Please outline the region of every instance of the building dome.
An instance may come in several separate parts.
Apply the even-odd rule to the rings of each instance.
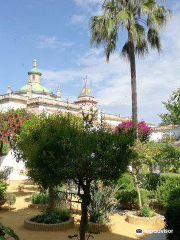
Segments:
[[[28,84],[20,88],[20,91],[26,92],[30,91],[40,93],[50,93],[50,91],[45,87],[41,85],[41,76],[42,74],[37,67],[37,62],[35,58],[33,61],[33,65],[32,69],[28,72],[29,78]]]
[[[46,93],[50,93],[50,91],[45,87],[38,83],[31,83],[32,88],[32,92],[39,92]],[[21,91],[27,92],[28,88],[28,84],[20,88],[20,92]]]

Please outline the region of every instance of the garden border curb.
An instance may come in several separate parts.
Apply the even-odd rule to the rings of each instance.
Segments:
[[[48,208],[48,204],[44,205],[46,204],[29,204],[29,208],[34,209],[38,209],[43,210]]]
[[[155,212],[155,216],[151,217],[140,217],[133,215],[135,214],[132,214],[136,212],[130,212],[126,214],[126,221],[129,223],[139,225],[137,224],[142,225],[154,225],[162,223],[161,215],[160,215],[156,213]]]
[[[30,217],[25,219],[24,222],[24,228],[35,231],[65,231],[70,229],[74,227],[74,218],[72,217],[67,221],[62,223],[54,224],[46,224],[33,222],[29,221],[34,217],[36,216],[32,216]]]
[[[113,229],[115,223],[113,222],[112,222],[105,224],[100,224],[96,223],[88,222],[88,231],[91,232],[109,232],[107,231],[111,232]]]

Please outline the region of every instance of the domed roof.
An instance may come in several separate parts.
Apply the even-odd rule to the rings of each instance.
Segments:
[[[32,88],[32,92],[39,92],[50,93],[50,91],[45,87],[38,83],[31,83]],[[26,85],[22,87],[21,86],[20,91],[25,91],[25,93],[28,89],[28,85]]]
[[[31,72],[35,73],[34,72],[38,73],[42,73],[38,70],[40,69],[34,68],[33,68],[29,71]]]

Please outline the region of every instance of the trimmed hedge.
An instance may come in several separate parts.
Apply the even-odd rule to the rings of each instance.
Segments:
[[[172,191],[177,189],[180,188],[180,174],[166,173],[160,175],[160,179],[157,187],[156,194],[157,201],[163,205],[165,207],[169,206],[168,205],[168,202],[171,195]]]
[[[154,173],[146,173],[148,174],[139,173],[138,176],[139,186],[145,189],[152,191],[156,190],[156,188],[158,184],[160,177],[158,174]]]
[[[133,189],[123,189],[118,191],[116,195],[116,197],[123,206],[125,208],[129,209],[138,208],[138,196],[137,191],[134,187]],[[143,204],[145,204],[149,203],[149,198],[151,194],[148,190],[144,189],[140,189],[142,201]]]

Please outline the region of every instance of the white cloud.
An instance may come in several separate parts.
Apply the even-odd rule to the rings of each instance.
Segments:
[[[87,19],[88,18],[84,15],[73,15],[71,19],[71,23],[73,24],[77,24],[84,23]]]
[[[60,40],[56,37],[54,36],[48,37],[50,36],[40,36],[37,42],[37,44],[36,48],[41,48],[41,49],[45,48],[49,48],[53,49],[60,48],[65,49],[74,45],[74,43],[70,42],[66,41],[68,42],[64,42],[58,41]]]
[[[81,90],[82,84],[82,80],[87,74],[92,89],[95,96],[99,102],[99,108],[110,113],[121,113],[124,115],[131,115],[131,95],[130,76],[129,65],[121,59],[117,53],[111,56],[110,63],[106,63],[102,49],[92,49],[85,54],[77,57],[75,62],[77,66],[76,68],[56,71],[52,70],[44,70],[43,73],[44,78],[52,88],[59,83],[68,82],[76,87],[77,93]],[[174,13],[174,17],[171,22],[169,22],[167,29],[162,34],[162,38],[163,50],[160,56],[155,51],[150,51],[150,55],[146,58],[137,60],[137,72],[138,94],[138,104],[139,120],[143,119],[147,121],[156,122],[160,121],[157,115],[165,110],[162,104],[162,101],[166,101],[173,90],[177,89],[180,84],[180,40],[180,25],[179,23],[180,15],[178,11]],[[73,100],[75,98],[74,94],[72,98]]]
[[[99,15],[101,13],[102,5],[104,1],[105,0],[73,0],[80,10],[82,10],[82,13],[77,15],[73,15],[71,19],[71,23],[74,24],[79,24],[83,25],[83,28],[86,29],[88,28],[88,24],[90,19],[93,15]]]
[[[90,13],[93,13],[94,8],[99,9],[97,8],[101,7],[104,1],[105,0],[73,0],[76,4],[78,6],[82,8],[86,11]]]

